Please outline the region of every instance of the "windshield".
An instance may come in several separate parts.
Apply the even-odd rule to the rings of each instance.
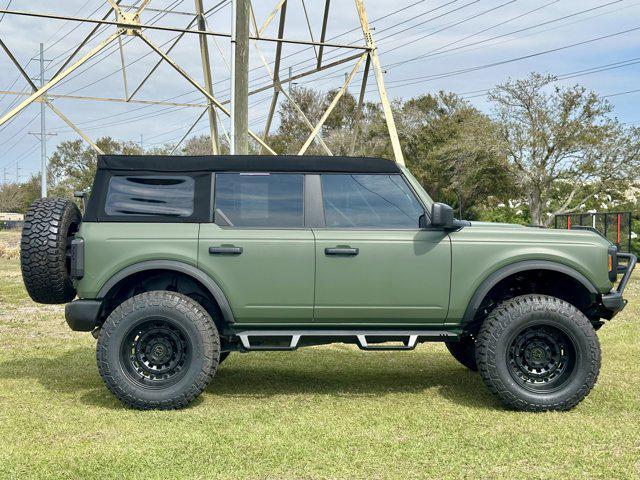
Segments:
[[[399,166],[406,178],[409,182],[429,211],[430,211],[432,207],[434,202],[421,185],[418,181],[405,166],[399,165]]]

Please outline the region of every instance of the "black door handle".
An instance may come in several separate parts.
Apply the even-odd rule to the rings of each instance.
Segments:
[[[359,254],[359,248],[353,248],[338,247],[334,248],[325,248],[325,255],[332,256],[355,256]]]
[[[209,255],[239,255],[243,253],[243,247],[209,247]]]

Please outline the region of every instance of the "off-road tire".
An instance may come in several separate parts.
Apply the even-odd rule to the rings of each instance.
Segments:
[[[601,354],[598,338],[591,324],[584,314],[567,302],[554,297],[533,294],[516,297],[505,302],[492,311],[483,324],[476,341],[476,358],[481,377],[488,388],[495,395],[509,408],[526,411],[568,410],[574,407],[586,397],[596,382],[600,370]],[[565,380],[549,392],[532,391],[516,381],[515,368],[508,360],[509,350],[514,338],[532,328],[548,328],[557,330],[569,340],[574,351],[574,363]]]
[[[24,284],[29,295],[35,302],[46,304],[60,304],[70,302],[76,295],[76,291],[69,273],[69,265],[67,257],[68,243],[68,238],[76,232],[81,222],[81,216],[78,208],[71,200],[59,198],[46,198],[35,201],[29,209],[25,217],[21,240],[21,267]]]
[[[178,293],[166,291],[155,291],[137,295],[125,301],[110,314],[102,328],[97,343],[97,363],[99,372],[107,387],[117,398],[130,407],[143,410],[155,409],[166,410],[183,408],[200,395],[215,375],[220,356],[220,341],[218,331],[212,318],[202,306],[187,296]],[[143,385],[135,378],[128,373],[121,358],[121,350],[127,351],[126,343],[128,335],[144,322],[151,318],[168,319],[171,323],[180,328],[190,343],[191,352],[183,376],[174,384],[164,388],[150,388]]]
[[[446,342],[446,347],[454,358],[461,364],[470,370],[477,371],[478,367],[476,361],[476,352],[475,341],[473,337],[468,336],[463,338],[458,342]]]

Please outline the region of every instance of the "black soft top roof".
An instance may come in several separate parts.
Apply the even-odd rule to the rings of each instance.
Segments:
[[[396,173],[400,171],[398,166],[395,162],[381,158],[361,157],[297,156],[265,156],[253,155],[231,156],[161,156],[139,155],[100,155],[98,159],[98,170],[105,170],[171,172],[222,171],[245,172],[319,172],[372,173]]]

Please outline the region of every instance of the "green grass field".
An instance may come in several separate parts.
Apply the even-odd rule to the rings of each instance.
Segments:
[[[303,349],[296,353],[232,354],[203,395],[188,409],[172,412],[140,412],[125,408],[104,388],[95,364],[95,340],[88,334],[72,333],[65,324],[62,306],[38,306],[29,300],[22,285],[17,258],[0,258],[0,478],[165,478],[237,478],[241,479],[378,478],[640,478],[640,275],[628,288],[630,304],[623,314],[599,331],[604,356],[601,374],[594,391],[573,412],[533,414],[506,411],[485,389],[479,377],[456,363],[441,344],[423,345],[412,352],[362,352],[353,347],[337,346]],[[15,235],[0,232],[0,242],[15,241]]]

